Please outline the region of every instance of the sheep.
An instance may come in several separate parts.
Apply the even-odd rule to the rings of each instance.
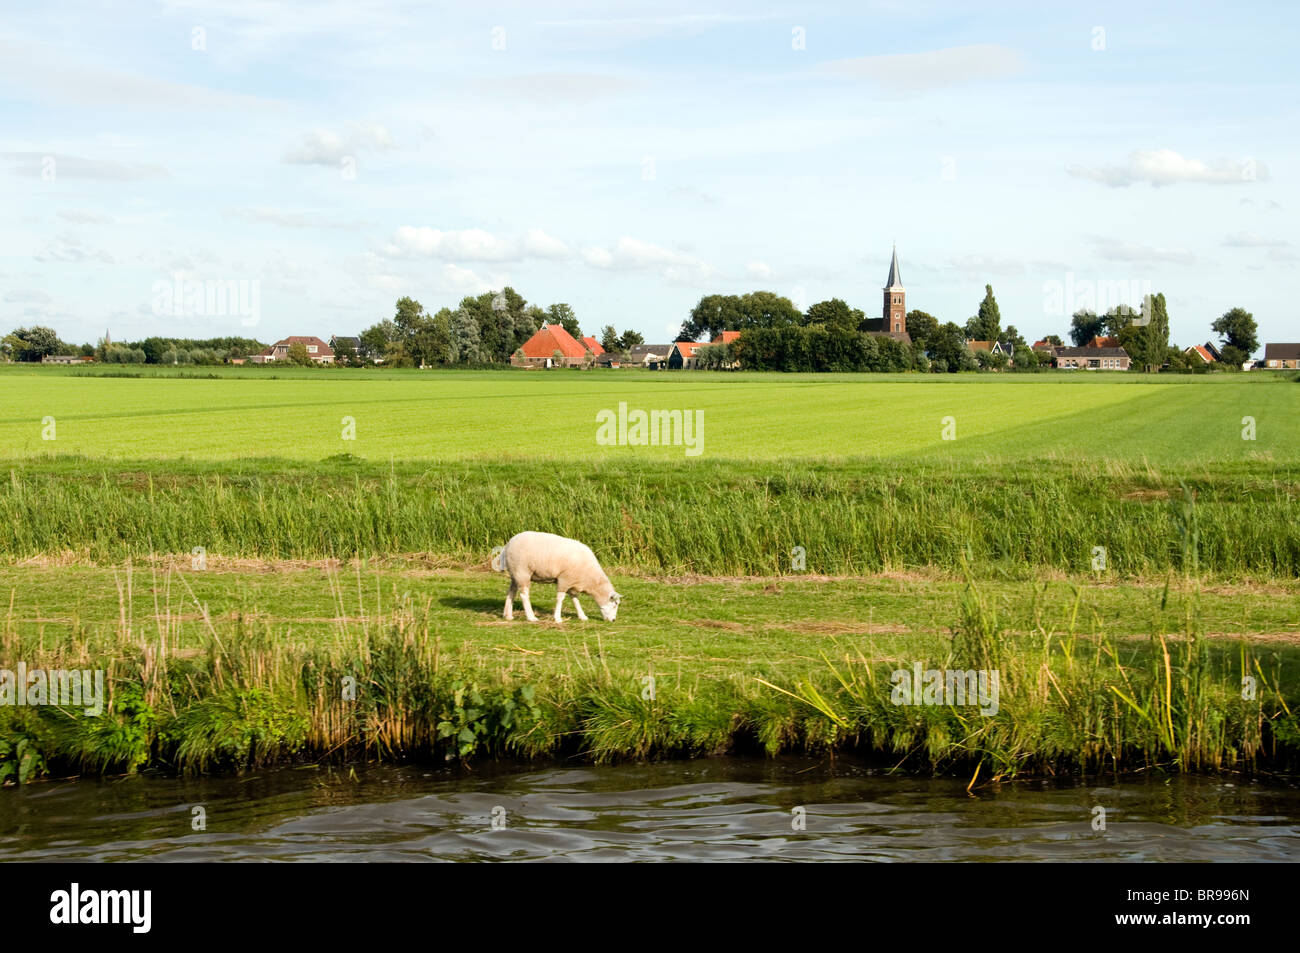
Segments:
[[[548,533],[527,531],[514,535],[499,553],[493,556],[491,565],[494,570],[509,573],[511,581],[505,603],[504,619],[513,620],[513,606],[516,593],[520,595],[527,620],[537,622],[529,597],[530,584],[535,581],[557,583],[557,597],[554,618],[557,623],[562,623],[561,612],[566,594],[570,595],[579,620],[588,620],[578,600],[578,593],[586,593],[595,599],[604,619],[611,622],[616,619],[621,596],[615,590],[590,548],[579,541]]]

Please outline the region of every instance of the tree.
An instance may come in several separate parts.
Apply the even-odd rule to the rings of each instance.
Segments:
[[[620,347],[620,339],[616,330],[613,325],[605,325],[601,332],[600,342],[605,351],[610,352],[618,351]]]
[[[1049,334],[1043,340],[1048,344],[1058,347],[1063,346],[1063,342],[1060,336],[1055,334]]]
[[[1121,346],[1125,348],[1133,363],[1147,372],[1158,372],[1167,360],[1169,329],[1169,322],[1164,294],[1146,296],[1142,306],[1143,323],[1135,323],[1131,320],[1122,327],[1118,334]]]
[[[935,368],[953,372],[976,369],[976,361],[966,344],[966,335],[962,328],[952,322],[947,322],[939,327],[932,337],[930,350],[933,362],[941,367]]]
[[[1087,309],[1079,309],[1072,317],[1069,335],[1074,346],[1081,347],[1085,345],[1094,338],[1102,334],[1106,324],[1106,319]]]
[[[401,337],[405,339],[411,338],[420,330],[426,315],[422,306],[418,301],[407,296],[399,299],[396,304],[396,311],[393,321]]]
[[[451,351],[454,355],[454,360],[464,363],[478,363],[482,361],[481,344],[479,324],[474,315],[463,306],[452,314],[450,328],[450,339]]]
[[[1226,364],[1235,364],[1238,368],[1259,347],[1257,325],[1252,313],[1238,307],[1228,311],[1212,324],[1212,330],[1219,335],[1224,345],[1221,350]]]
[[[42,326],[34,326],[29,329],[25,328],[16,329],[6,338],[15,361],[38,362],[45,356],[59,353],[62,345],[55,330]]]
[[[925,351],[930,351],[930,342],[939,329],[939,323],[935,317],[923,311],[915,310],[906,313],[905,324],[906,330],[914,343],[919,343]]]
[[[861,318],[856,316],[861,314],[853,309],[844,301],[838,298],[833,298],[828,300],[816,303],[808,308],[805,317],[804,323],[808,325],[821,325],[843,327],[856,329]]]
[[[1011,344],[1013,351],[1017,352],[1022,349],[1027,349],[1029,346],[1025,339],[1013,325],[1008,325],[1001,333],[997,339],[1004,347]]]
[[[576,340],[581,341],[582,335],[580,326],[572,307],[566,303],[556,303],[549,306],[546,312],[546,318],[550,323],[559,324]]]
[[[644,337],[640,333],[629,329],[622,334],[618,341],[618,346],[615,350],[626,352],[635,346],[641,345],[645,343]]]
[[[366,329],[360,334],[361,354],[366,360],[385,359],[389,351],[389,346],[400,341],[402,335],[395,322],[390,319],[385,319]]]
[[[968,322],[966,330],[972,339],[976,340],[997,341],[1001,332],[1001,325],[1000,312],[992,291],[991,285],[986,285],[986,294],[979,307],[977,315]]]
[[[336,345],[334,349],[335,362],[341,365],[346,366],[357,363],[357,356],[355,348],[349,343],[343,340],[336,338]]]
[[[553,351],[552,359],[553,366],[558,367],[564,366],[565,360],[563,352],[558,348]]]
[[[300,341],[296,341],[289,346],[287,353],[287,360],[291,363],[304,366],[311,366],[313,361],[304,342]]]
[[[724,330],[746,330],[754,328],[771,328],[805,324],[804,317],[788,298],[769,291],[755,291],[742,296],[728,295],[709,295],[701,298],[682,327],[676,340],[683,341],[695,341],[704,336],[710,339]]]

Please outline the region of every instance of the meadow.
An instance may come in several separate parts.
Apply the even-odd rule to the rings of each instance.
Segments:
[[[625,402],[632,408],[704,411],[703,460],[776,461],[1020,461],[1042,459],[1116,460],[1160,466],[1241,461],[1299,462],[1296,425],[1300,417],[1300,388],[1281,374],[1160,376],[1051,373],[1034,375],[798,375],[617,371],[485,372],[222,368],[169,371],[7,366],[0,366],[0,443],[10,461],[71,455],[114,461],[237,461],[251,457],[318,462],[341,454],[372,461],[687,460],[681,447],[600,446],[595,442],[596,414]],[[1255,439],[1242,440],[1244,416],[1255,420]],[[345,439],[345,417],[355,422],[354,439]],[[944,439],[945,418],[952,418],[952,439]]]
[[[0,666],[102,667],[110,673],[111,710],[99,719],[68,719],[56,709],[0,708],[0,779],[155,767],[196,772],[300,759],[515,756],[611,758],[854,748],[908,770],[982,772],[986,776],[1132,769],[1286,770],[1297,753],[1300,459],[1296,439],[1300,392],[1293,375],[780,375],[637,372],[441,372],[276,368],[0,368],[0,595],[8,594]],[[503,578],[485,571],[491,549],[524,527],[561,532],[591,543],[627,600],[617,622],[503,623]],[[890,673],[915,661],[1003,671],[1003,715],[987,719],[953,706],[896,707],[889,702]],[[703,449],[598,444],[596,414],[618,407],[704,411]],[[356,678],[360,696],[345,705],[336,695],[341,678]],[[541,612],[552,597],[542,585],[533,600]]]

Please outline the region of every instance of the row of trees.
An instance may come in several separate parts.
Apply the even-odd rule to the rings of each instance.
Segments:
[[[430,315],[416,299],[404,297],[397,301],[394,317],[381,321],[361,332],[359,353],[352,354],[345,348],[334,356],[339,363],[372,363],[378,359],[391,366],[503,363],[535,333],[544,321],[563,326],[574,338],[581,339],[582,333],[572,307],[566,303],[555,303],[544,309],[530,304],[510,286],[498,292],[465,297],[454,310],[445,307]]]
[[[42,326],[16,328],[0,340],[0,359],[24,362],[39,362],[46,356],[69,355],[91,357],[102,363],[137,364],[218,364],[260,352],[267,346],[254,339],[238,337],[222,337],[201,340],[153,337],[134,342],[108,342],[101,340],[96,346],[88,343],[77,345],[62,341],[53,329]]]

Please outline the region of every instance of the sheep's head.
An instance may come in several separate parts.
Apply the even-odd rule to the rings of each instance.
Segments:
[[[621,595],[615,591],[611,590],[608,602],[600,603],[599,606],[602,616],[607,621],[615,621],[621,599]]]

